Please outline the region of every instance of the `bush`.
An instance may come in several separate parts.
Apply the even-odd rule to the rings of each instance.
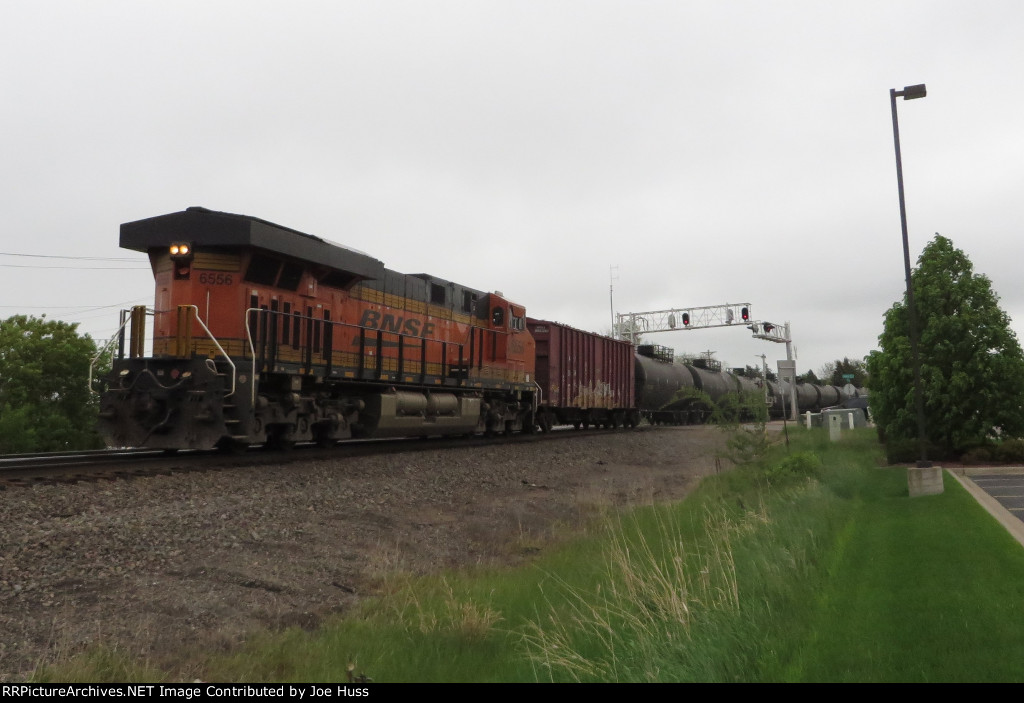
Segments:
[[[964,453],[961,458],[962,463],[976,465],[986,464],[991,463],[994,459],[994,448],[989,446],[979,446],[971,449]]]
[[[795,478],[807,478],[819,476],[822,466],[822,461],[817,454],[807,451],[803,451],[794,453],[767,467],[764,474],[770,483],[774,483]]]
[[[995,447],[994,457],[997,461],[1009,463],[1015,463],[1024,462],[1024,439],[1015,438],[1004,441]]]

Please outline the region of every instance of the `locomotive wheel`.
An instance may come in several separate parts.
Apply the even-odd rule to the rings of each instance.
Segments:
[[[294,449],[295,441],[279,437],[275,437],[268,440],[266,447],[273,451],[280,451],[285,452]]]
[[[219,451],[226,454],[242,454],[248,449],[249,443],[245,441],[236,439],[229,437],[223,437],[218,442],[216,446]]]
[[[286,425],[270,425],[268,428],[268,434],[266,444],[267,448],[274,451],[288,451],[294,448],[295,442],[290,436],[291,427]]]

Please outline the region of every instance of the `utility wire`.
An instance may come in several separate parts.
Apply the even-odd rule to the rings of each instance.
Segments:
[[[84,270],[149,270],[150,266],[128,266],[114,267],[92,266],[52,266],[34,265],[0,264],[0,267],[13,268],[47,269]]]
[[[126,257],[97,257],[77,256],[55,255],[46,255],[0,252],[0,256],[28,257],[33,258],[53,258],[79,260],[110,261],[138,261],[137,257],[132,258]]]
[[[0,309],[7,308],[30,309],[55,310],[76,310],[79,314],[101,310],[120,307],[125,305],[138,304],[142,302],[147,302],[144,300],[136,299],[107,305],[97,306],[92,305],[70,306],[48,306],[38,305],[34,306],[18,305],[0,305]]]

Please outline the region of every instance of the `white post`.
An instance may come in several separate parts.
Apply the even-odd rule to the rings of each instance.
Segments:
[[[793,380],[790,387],[791,418],[796,421],[798,415],[797,394],[796,384],[795,363],[793,364]],[[793,362],[792,339],[790,327],[790,323],[786,322],[784,326],[785,332],[787,360]]]
[[[830,440],[834,442],[839,440],[841,436],[841,417],[837,414],[828,414],[830,429]]]

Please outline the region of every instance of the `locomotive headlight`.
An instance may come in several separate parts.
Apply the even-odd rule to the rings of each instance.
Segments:
[[[191,248],[189,244],[185,243],[174,243],[169,248],[169,252],[172,257],[188,257],[191,253]]]
[[[174,268],[174,279],[179,280],[190,279],[191,265],[193,254],[190,244],[178,242],[180,243],[172,243],[169,247],[169,252]]]

